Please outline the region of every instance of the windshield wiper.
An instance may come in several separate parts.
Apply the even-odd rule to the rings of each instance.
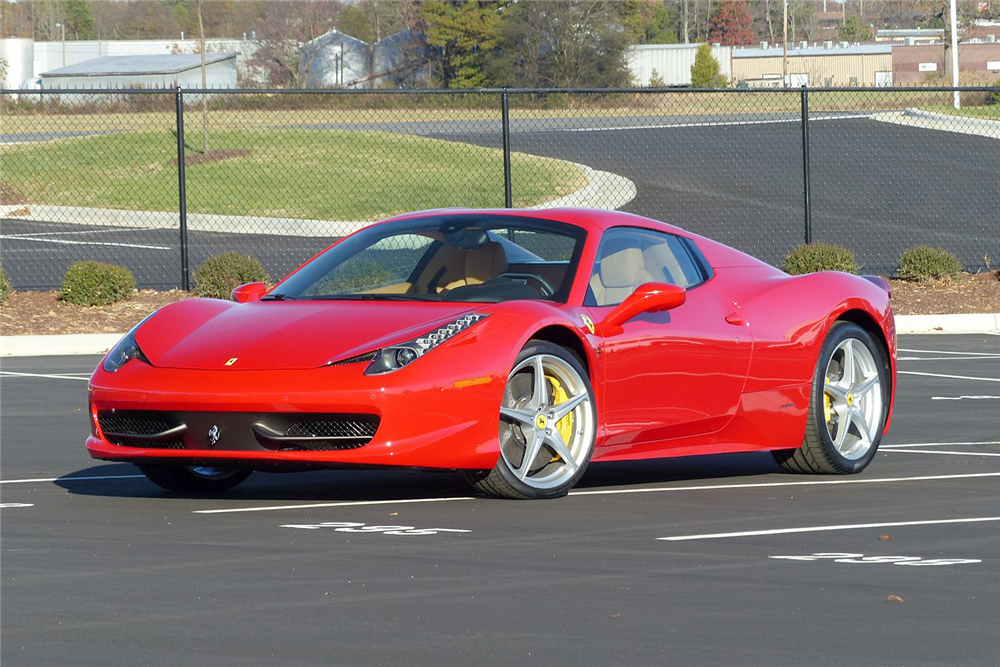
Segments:
[[[273,300],[277,301],[292,300],[296,300],[296,298],[285,294],[277,293],[273,293],[262,296],[260,300],[265,301]]]

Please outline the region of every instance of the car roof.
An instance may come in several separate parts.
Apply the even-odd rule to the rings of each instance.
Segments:
[[[576,208],[522,209],[509,208],[491,209],[447,208],[408,213],[390,218],[386,222],[427,217],[437,217],[451,215],[460,216],[473,214],[478,216],[487,215],[514,217],[527,217],[561,222],[580,227],[589,232],[599,233],[611,227],[624,226],[643,227],[688,236],[688,232],[673,225],[641,216],[620,211],[599,209]]]

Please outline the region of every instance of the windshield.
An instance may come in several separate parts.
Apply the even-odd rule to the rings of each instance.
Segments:
[[[265,299],[422,300],[472,302],[497,302],[520,299],[544,299],[565,302],[576,270],[585,235],[582,229],[561,222],[497,214],[468,214],[463,215],[432,216],[370,227],[334,246],[291,276]]]

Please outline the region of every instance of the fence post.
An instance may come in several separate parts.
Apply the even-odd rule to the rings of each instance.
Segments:
[[[190,276],[188,258],[188,247],[186,195],[185,154],[184,125],[183,120],[183,94],[179,85],[176,91],[176,126],[178,177],[180,245],[181,277],[181,289],[190,290]]]
[[[501,95],[502,125],[503,159],[504,172],[505,208],[512,208],[512,195],[511,172],[510,149],[509,105],[507,86],[504,86]]]
[[[801,91],[801,114],[802,136],[803,164],[804,192],[804,234],[805,244],[812,243],[811,195],[810,156],[808,109],[808,86],[803,85]]]

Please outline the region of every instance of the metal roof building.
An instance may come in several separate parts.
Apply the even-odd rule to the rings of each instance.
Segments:
[[[40,74],[45,89],[82,89],[86,88],[107,89],[138,88],[163,89],[202,88],[201,54],[183,54],[179,55],[146,55],[104,56]],[[236,52],[206,54],[206,75],[208,88],[235,88],[237,84],[236,71]]]
[[[665,86],[691,86],[691,67],[694,62],[696,53],[701,43],[672,45],[656,44],[631,46],[626,49],[626,63],[632,79],[639,86],[648,87],[658,80]],[[732,77],[730,57],[733,47],[713,45],[711,52],[720,65],[720,74],[728,79]]]
[[[788,55],[788,65],[789,85],[793,87],[808,85],[813,87],[826,86],[891,86],[893,82],[892,45],[887,44],[840,45],[835,46],[829,42],[823,46],[793,48],[789,44]],[[784,60],[784,51],[780,48],[734,48],[732,52],[732,76],[734,83],[742,82],[752,87],[781,87],[783,82]]]

